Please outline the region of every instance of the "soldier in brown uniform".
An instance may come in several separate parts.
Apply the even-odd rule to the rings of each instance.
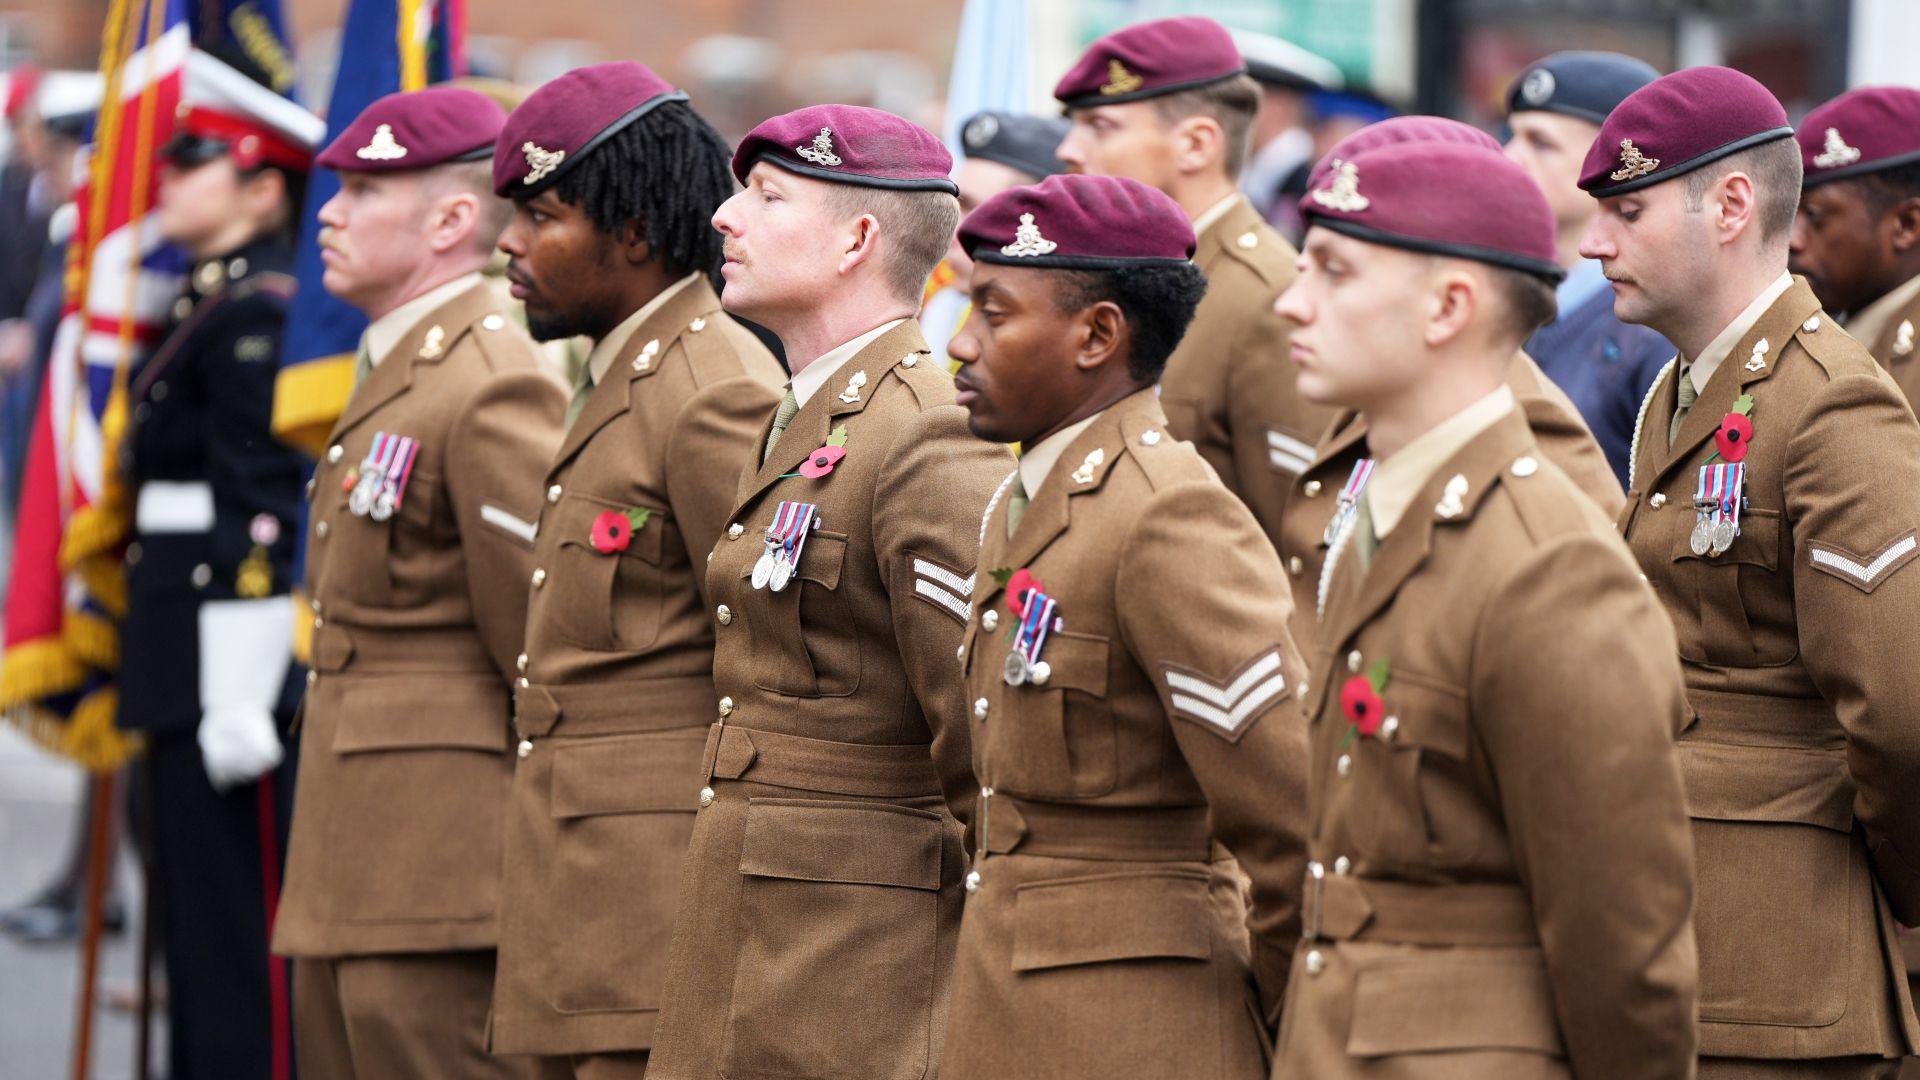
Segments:
[[[660,1000],[683,858],[698,804],[700,756],[713,710],[712,653],[716,627],[704,594],[706,557],[725,530],[742,469],[778,396],[782,369],[753,335],[722,312],[710,279],[720,264],[720,238],[708,221],[733,190],[726,145],[676,90],[639,63],[621,62],[576,69],[536,90],[508,119],[494,155],[495,191],[514,200],[517,212],[500,241],[514,295],[526,302],[531,334],[542,341],[584,334],[595,341],[575,390],[568,434],[547,474],[516,707],[517,755],[506,830],[499,958],[491,1036],[495,1053],[537,1053],[543,1078],[637,1078],[644,1074]]]
[[[717,636],[714,667],[717,707],[700,772],[699,811],[686,863],[650,1077],[882,1080],[930,1075],[939,1061],[964,870],[962,833],[975,793],[956,654],[971,598],[981,513],[1012,464],[1006,450],[971,438],[944,364],[933,361],[912,314],[959,217],[947,153],[929,132],[880,110],[829,104],[767,120],[736,149],[732,171],[745,186],[713,218],[725,238],[724,305],[778,333],[796,372],[744,475],[705,579]]]
[[[1638,427],[1622,532],[1676,624],[1692,719],[1679,744],[1697,850],[1701,1077],[1883,1077],[1920,1041],[1894,938],[1894,917],[1920,919],[1920,668],[1901,652],[1920,613],[1920,573],[1910,572],[1920,520],[1920,427],[1892,380],[1787,272],[1788,240],[1801,187],[1801,160],[1782,106],[1755,80],[1727,68],[1699,67],[1664,77],[1632,95],[1608,117],[1580,180],[1601,206],[1581,251],[1604,262],[1621,319],[1651,325],[1679,347],[1680,359],[1650,390]]]
[[[976,436],[1023,446],[1019,468],[985,519],[980,582],[962,654],[980,795],[942,1076],[949,1078],[1265,1078],[1272,1030],[1298,931],[1298,890],[1304,863],[1304,732],[1291,692],[1306,670],[1286,631],[1288,597],[1273,592],[1277,559],[1251,516],[1189,444],[1171,438],[1151,386],[1206,287],[1190,258],[1194,236],[1178,205],[1157,190],[1127,179],[1067,176],[1000,194],[969,216],[958,234],[975,262],[973,315],[953,341],[957,384]],[[1218,838],[1235,854],[1253,882],[1253,911],[1212,896],[1211,840]]]
[[[1276,548],[1291,481],[1311,463],[1315,443],[1331,418],[1331,411],[1298,397],[1284,326],[1272,313],[1273,300],[1293,278],[1295,251],[1235,187],[1247,154],[1259,95],[1227,30],[1208,18],[1184,17],[1141,23],[1095,41],[1054,89],[1074,125],[1057,152],[1073,172],[1130,177],[1161,189],[1183,206],[1198,237],[1194,262],[1207,275],[1208,289],[1184,339],[1166,364],[1159,391],[1174,436],[1192,442],[1233,492],[1246,502]]]
[[[1309,225],[1298,283],[1281,299],[1304,395],[1360,410],[1377,465],[1340,523],[1331,554],[1320,642],[1302,695],[1310,721],[1310,851],[1303,921],[1276,1057],[1275,1077],[1687,1078],[1694,1067],[1692,877],[1686,810],[1673,743],[1685,705],[1670,624],[1604,515],[1541,450],[1507,382],[1515,349],[1554,313],[1555,251],[1551,210],[1528,176],[1497,152],[1476,146],[1408,143],[1359,152],[1301,203]]]
[[[1843,317],[1845,327],[1894,377],[1911,404],[1920,396],[1920,198],[1920,90],[1906,87],[1874,87],[1852,90],[1808,114],[1797,133],[1804,169],[1803,189],[1790,248],[1790,272],[1804,276],[1824,308]]]
[[[504,807],[512,768],[509,731],[511,688],[526,621],[526,590],[542,473],[559,443],[565,396],[524,332],[500,312],[480,274],[512,206],[492,194],[489,162],[504,113],[471,90],[433,88],[378,99],[318,159],[342,174],[342,190],[320,210],[326,288],[369,314],[355,388],[313,476],[307,576],[313,611],[312,675],[303,707],[301,765],[275,949],[295,958],[295,1009],[300,1068],[306,1077],[525,1076],[525,1064],[487,1054],[484,1031],[492,986]]]
[[[1373,466],[1367,454],[1367,420],[1353,409],[1341,409],[1314,450],[1313,463],[1295,479],[1283,514],[1279,550],[1292,588],[1294,607],[1291,625],[1297,646],[1310,655],[1318,628],[1317,602],[1328,547],[1332,539],[1328,526],[1351,500],[1348,484]],[[1560,467],[1609,517],[1617,512],[1624,497],[1603,452],[1575,406],[1523,351],[1515,356],[1507,381],[1545,457]],[[1377,122],[1342,140],[1325,156],[1310,178],[1309,191],[1329,188],[1335,178],[1335,164],[1374,147],[1410,142],[1467,144],[1497,151],[1500,144],[1477,128],[1438,116],[1404,116]]]

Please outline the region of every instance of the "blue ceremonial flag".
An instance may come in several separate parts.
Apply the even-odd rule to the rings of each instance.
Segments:
[[[967,0],[963,12],[949,83],[943,139],[956,160],[964,156],[961,125],[973,114],[986,110],[1026,114],[1033,107],[1029,91],[1029,0]]]
[[[294,268],[300,287],[290,312],[276,385],[273,425],[280,438],[317,456],[352,390],[352,358],[367,321],[358,311],[327,293],[321,284],[323,270],[318,244],[318,209],[339,190],[339,179],[326,170],[316,170],[309,182]],[[389,93],[420,88],[462,73],[463,0],[351,0],[340,39],[338,69],[326,114],[329,143],[371,102]]]

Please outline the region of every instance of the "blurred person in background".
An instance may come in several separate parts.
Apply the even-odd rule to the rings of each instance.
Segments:
[[[1582,258],[1577,248],[1598,207],[1578,186],[1581,164],[1608,113],[1629,94],[1657,78],[1659,73],[1642,61],[1615,53],[1563,52],[1537,62],[1516,79],[1508,94],[1508,123],[1512,132],[1504,151],[1541,187],[1555,215],[1560,266],[1569,273],[1557,288],[1558,317],[1530,337],[1524,348],[1551,380],[1570,397],[1600,445],[1622,486],[1626,485],[1629,448],[1641,402],[1663,365],[1674,356],[1674,348],[1653,329],[1622,322],[1613,312],[1613,297],[1598,261]]]
[[[970,213],[993,196],[1012,187],[1034,183],[1063,169],[1054,152],[1070,126],[1065,119],[985,111],[968,118],[962,129],[964,156],[953,170],[963,214]],[[946,343],[966,320],[970,309],[969,294],[972,263],[956,236],[946,256],[929,279],[920,320],[930,348],[939,356],[946,357]],[[950,369],[957,363],[948,359]]]
[[[1316,91],[1343,89],[1346,80],[1338,65],[1279,37],[1235,29],[1232,36],[1246,63],[1249,76],[1259,85],[1260,101],[1252,134],[1252,153],[1238,183],[1263,216],[1283,234],[1296,239],[1303,229],[1297,205],[1298,196],[1282,197],[1282,185],[1304,166],[1311,167],[1317,156],[1310,99]]]
[[[171,1080],[270,1076],[291,1064],[287,968],[266,953],[291,803],[294,767],[284,748],[298,698],[298,679],[291,676],[291,576],[303,472],[300,456],[270,435],[274,378],[290,298],[293,228],[322,121],[267,87],[266,76],[235,53],[229,63],[197,50],[188,57],[175,136],[161,148],[158,229],[191,258],[186,288],[175,304],[166,336],[127,388],[131,416],[120,466],[136,512],[126,557],[128,609],[122,625],[118,725],[145,734],[148,750],[138,770],[154,877],[149,892],[167,965]]]

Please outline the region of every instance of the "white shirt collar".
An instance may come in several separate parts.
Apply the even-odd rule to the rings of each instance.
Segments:
[[[1034,498],[1066,449],[1103,414],[1103,410],[1046,437],[1032,447],[1023,448],[1018,464],[1020,482],[1030,500]]]
[[[1384,539],[1398,523],[1432,476],[1479,434],[1492,427],[1516,407],[1516,399],[1510,387],[1504,384],[1412,440],[1394,454],[1379,461],[1365,492],[1376,537]]]
[[[637,329],[695,280],[700,275],[696,272],[689,274],[663,290],[624,320],[592,347],[587,359],[587,369],[594,384],[598,385]]]
[[[879,326],[823,354],[792,377],[789,383],[799,406],[803,407],[844,365],[869,345],[906,320],[896,319]]]
[[[1193,220],[1192,225],[1196,238],[1204,236],[1207,231],[1216,224],[1236,205],[1245,199],[1244,195],[1237,189],[1203,212]]]
[[[1691,364],[1682,363],[1682,369],[1690,378],[1697,393],[1704,394],[1709,382],[1733,348],[1780,296],[1792,286],[1793,280],[1790,273],[1785,272],[1756,297],[1747,308],[1716,336]]]
[[[1885,331],[1888,324],[1920,294],[1920,275],[1916,275],[1848,317],[1844,325],[1848,332],[1869,349],[1873,348]]]
[[[400,341],[422,320],[435,310],[461,293],[480,284],[483,276],[477,271],[459,276],[407,301],[370,324],[366,331],[366,341],[371,362],[376,368]]]

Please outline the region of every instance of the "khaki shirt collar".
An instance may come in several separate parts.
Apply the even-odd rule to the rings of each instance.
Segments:
[[[1048,436],[1030,448],[1023,448],[1018,464],[1020,482],[1030,500],[1035,498],[1040,488],[1065,450],[1107,410],[1103,410]]]
[[[906,320],[896,319],[879,326],[823,354],[790,379],[789,384],[795,395],[797,403],[801,407],[830,380],[837,371],[869,345]]]
[[[1384,539],[1398,523],[1433,475],[1464,447],[1515,409],[1517,400],[1509,386],[1503,385],[1420,435],[1390,457],[1379,461],[1365,491],[1376,537]]]
[[[1739,342],[1766,312],[1793,284],[1793,277],[1788,273],[1784,272],[1771,284],[1739,315],[1712,340],[1695,360],[1688,362],[1683,359],[1680,365],[1681,372],[1690,378],[1697,393],[1703,395],[1714,374],[1726,359],[1735,344]]]
[[[1848,318],[1844,325],[1849,334],[1869,349],[1873,348],[1895,316],[1908,307],[1916,298],[1920,298],[1920,275],[1916,275]]]
[[[469,289],[482,283],[482,275],[477,271],[459,276],[407,301],[373,322],[366,331],[366,340],[371,364],[377,367],[399,342],[421,321],[442,305]]]
[[[699,276],[697,272],[689,274],[666,288],[624,320],[592,347],[587,359],[587,368],[594,385],[598,385],[614,361],[639,327],[682,291]]]
[[[1239,204],[1247,201],[1244,194],[1236,190],[1203,212],[1193,220],[1192,225],[1196,238],[1203,236],[1235,207]]]

